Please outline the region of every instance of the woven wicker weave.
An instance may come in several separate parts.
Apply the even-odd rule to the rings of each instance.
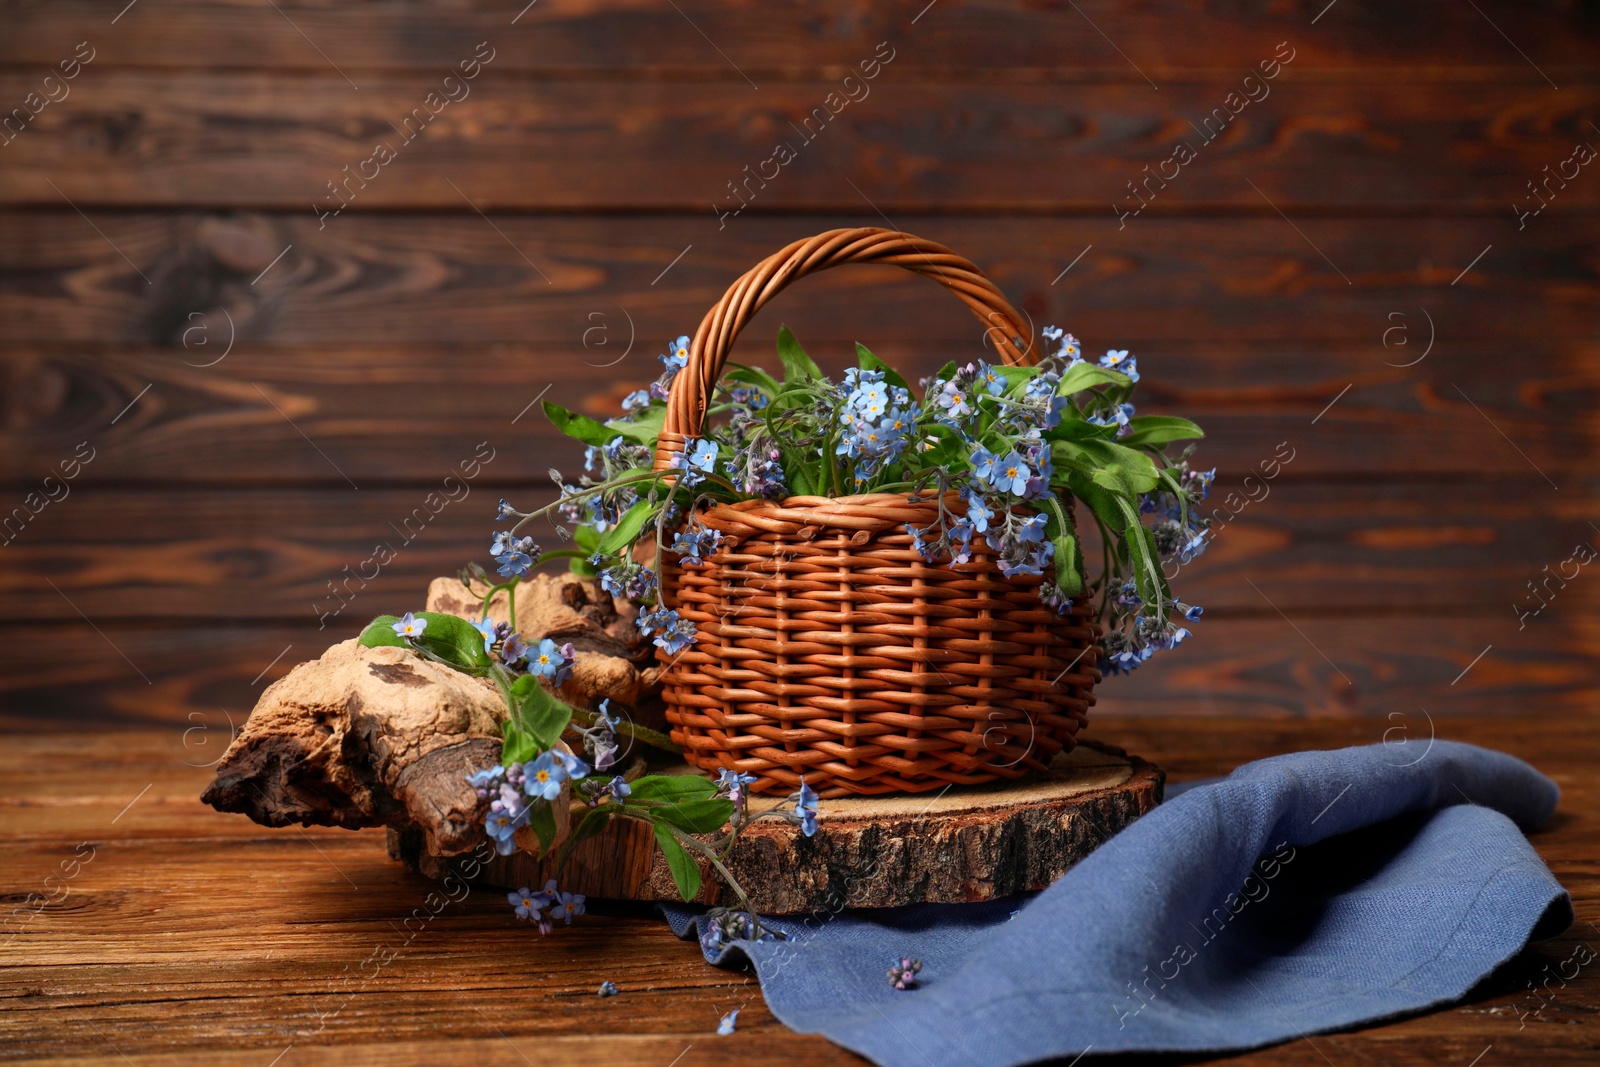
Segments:
[[[1073,740],[1094,700],[1096,622],[1088,603],[1064,617],[1039,602],[1039,577],[1004,579],[981,538],[967,564],[926,563],[913,546],[905,524],[926,527],[937,517],[937,502],[896,493],[837,498],[793,497],[780,501],[748,500],[700,511],[697,521],[724,534],[723,546],[700,566],[685,567],[669,556],[662,564],[662,602],[698,625],[698,642],[675,657],[662,654],[665,707],[672,735],[694,765],[713,773],[724,766],[757,776],[756,791],[791,791],[803,778],[823,796],[917,791],[1017,777],[1042,768]],[[655,467],[666,470],[686,438],[699,435],[706,408],[734,340],[751,315],[790,282],[808,273],[848,263],[891,263],[934,278],[967,303],[1006,363],[1025,363],[1034,351],[1019,315],[973,264],[935,243],[890,230],[839,229],[792,244],[760,263],[735,283],[701,322],[669,398]],[[945,507],[960,513],[961,501],[952,493]]]

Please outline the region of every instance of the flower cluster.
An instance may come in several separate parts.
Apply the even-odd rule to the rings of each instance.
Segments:
[[[526,764],[515,762],[507,766],[498,765],[475,772],[467,777],[480,799],[489,801],[484,827],[500,855],[508,855],[515,851],[514,837],[518,829],[528,824],[538,802],[548,803],[560,799],[564,783],[581,781],[590,773],[590,766],[570,753],[550,749]]]
[[[852,485],[859,489],[900,457],[917,422],[920,410],[906,387],[888,382],[884,370],[852,367],[845,372],[839,416],[840,425],[835,455],[853,460]]]
[[[785,329],[778,339],[786,373],[781,381],[750,367],[733,367],[715,389],[700,436],[685,439],[663,473],[651,469],[672,382],[687,367],[690,339],[680,335],[660,358],[664,372],[654,384],[625,398],[622,416],[603,425],[547,404],[558,426],[586,443],[586,474],[573,486],[552,471],[562,496],[550,507],[526,516],[502,502],[500,514],[521,517],[517,527],[497,534],[491,550],[503,577],[519,578],[541,559],[568,556],[576,570],[597,575],[606,591],[639,606],[638,629],[673,656],[697,641],[696,625],[659,601],[660,574],[632,551],[635,543],[653,539],[657,556],[697,568],[723,550],[724,538],[699,518],[705,506],[747,498],[904,491],[910,499],[938,502],[932,523],[906,526],[909,545],[930,563],[996,565],[1006,577],[1039,576],[1041,601],[1063,614],[1098,596],[1105,626],[1101,667],[1121,674],[1188,635],[1170,619],[1195,613],[1172,597],[1158,566],[1169,559],[1188,560],[1204,548],[1207,525],[1192,508],[1207,495],[1211,476],[1165,456],[1166,444],[1202,436],[1187,419],[1139,415],[1129,397],[1140,376],[1136,359],[1127,349],[1109,349],[1097,361],[1086,358],[1077,337],[1053,325],[1043,330],[1047,355],[1033,368],[979,362],[947,366],[923,381],[920,402],[902,377],[858,345],[861,366],[847,369],[837,385],[824,376]],[[553,510],[573,526],[574,547],[544,553],[516,530],[535,515]],[[1103,573],[1093,582],[1085,575],[1078,525],[1087,515],[1105,547]],[[1138,596],[1136,608],[1117,591],[1131,580]]]
[[[683,619],[676,610],[662,609],[654,611],[641,611],[635,623],[646,636],[652,637],[653,643],[671,655],[677,655],[696,641],[697,627],[692,620]]]

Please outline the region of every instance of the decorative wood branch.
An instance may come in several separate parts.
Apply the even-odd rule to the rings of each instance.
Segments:
[[[413,833],[427,853],[438,857],[468,851],[483,838],[484,809],[465,776],[497,761],[506,709],[495,686],[397,648],[362,648],[353,639],[337,645],[269,687],[221,761],[201,800],[222,811],[240,812],[265,825],[384,826]],[[632,623],[634,608],[616,601],[591,581],[567,574],[534,576],[517,589],[518,630],[533,642],[546,637],[576,648],[573,674],[560,693],[570,703],[588,708],[609,697],[646,726],[659,715],[652,648]],[[457,580],[439,578],[430,587],[426,609],[478,619],[481,602]],[[501,593],[490,606],[491,618],[506,620],[506,597]]]

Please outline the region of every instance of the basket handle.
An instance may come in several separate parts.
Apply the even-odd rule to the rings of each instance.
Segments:
[[[693,338],[686,365],[673,380],[654,462],[655,470],[668,469],[674,454],[682,451],[686,438],[700,436],[711,396],[736,337],[756,312],[790,283],[808,274],[850,263],[891,264],[932,278],[958,296],[985,328],[1005,364],[1033,363],[1036,354],[1028,325],[1000,291],[974,264],[940,244],[905,233],[873,227],[836,229],[794,242],[765,259],[737,280],[703,318]]]

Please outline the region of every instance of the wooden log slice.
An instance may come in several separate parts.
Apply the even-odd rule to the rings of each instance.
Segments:
[[[1087,741],[1055,758],[1047,775],[1022,781],[953,789],[933,795],[840,798],[820,802],[818,834],[807,839],[797,828],[774,820],[755,823],[743,833],[727,863],[761,913],[781,915],[853,907],[884,907],[916,903],[981,901],[1046,887],[1092,850],[1161,801],[1165,771],[1111,746]],[[673,901],[680,899],[647,825],[615,819],[602,834],[576,847],[561,886],[594,898]],[[471,880],[478,884],[509,889],[542,886],[554,873],[553,864],[521,852],[489,860]],[[389,831],[389,854],[431,878],[463,874],[462,861],[428,856],[416,833]],[[723,887],[706,866],[700,903],[717,904]],[[761,797],[751,802],[753,810],[777,802]]]

